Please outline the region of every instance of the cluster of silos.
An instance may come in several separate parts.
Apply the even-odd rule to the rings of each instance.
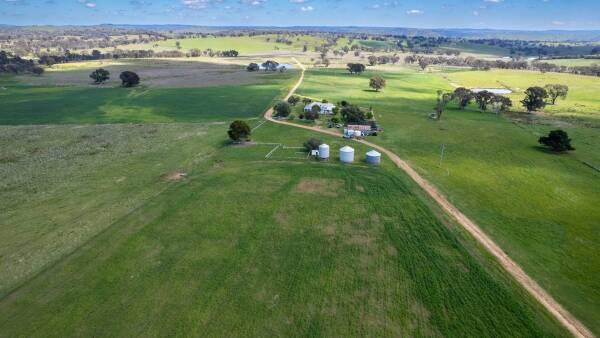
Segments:
[[[354,162],[355,155],[355,151],[351,146],[345,146],[340,149],[339,156],[340,161],[344,163],[350,163]],[[367,163],[377,165],[381,163],[381,154],[374,150],[372,150],[366,153],[366,159],[365,159]],[[319,159],[324,160],[329,159],[330,155],[330,147],[326,144],[321,144],[319,147]]]

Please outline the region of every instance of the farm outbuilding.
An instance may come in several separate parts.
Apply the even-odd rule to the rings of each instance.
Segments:
[[[381,162],[381,153],[378,152],[374,150],[372,150],[366,153],[366,162],[370,164],[380,164]]]
[[[340,149],[340,161],[343,162],[348,163],[352,163],[354,160],[354,150],[353,148],[348,146],[345,146]]]
[[[326,144],[321,144],[319,147],[318,154],[319,152],[319,158],[323,160],[325,160],[329,158],[330,149],[328,145]]]

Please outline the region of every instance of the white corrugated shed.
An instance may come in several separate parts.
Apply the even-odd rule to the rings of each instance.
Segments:
[[[354,150],[353,148],[348,146],[345,146],[340,149],[340,161],[347,163],[352,163],[354,160]]]
[[[372,151],[367,152],[366,157],[366,162],[370,164],[380,164],[381,160],[381,154],[378,152],[374,150],[370,150]]]

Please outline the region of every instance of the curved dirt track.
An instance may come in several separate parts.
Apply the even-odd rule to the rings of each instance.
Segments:
[[[565,309],[534,280],[515,262],[486,234],[482,231],[480,227],[461,212],[442,194],[428,181],[419,174],[405,161],[388,149],[365,140],[358,140],[353,140],[377,150],[384,154],[409,176],[413,180],[434,200],[467,231],[489,252],[497,259],[504,268],[508,272],[538,301],[567,329],[576,337],[594,337],[591,331]],[[265,111],[265,119],[276,123],[309,130],[333,136],[340,137],[338,133],[320,128],[300,125],[273,118],[273,107]],[[300,79],[290,90],[285,100],[292,96],[303,82],[306,68],[297,60],[293,58],[301,69]]]

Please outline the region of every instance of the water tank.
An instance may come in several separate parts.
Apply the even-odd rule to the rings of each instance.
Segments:
[[[352,163],[354,160],[354,149],[348,146],[345,146],[340,149],[340,161],[343,162],[348,163]]]
[[[367,152],[366,157],[366,162],[370,164],[380,164],[381,160],[381,154],[378,152],[374,150],[370,150],[372,151]]]
[[[321,144],[319,147],[319,158],[322,159],[328,159],[330,155],[329,156],[330,151],[330,147],[326,144]]]

